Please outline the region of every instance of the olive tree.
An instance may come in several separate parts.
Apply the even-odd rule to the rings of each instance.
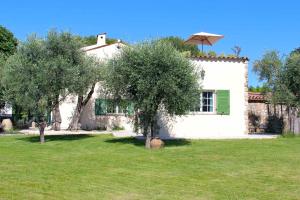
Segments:
[[[46,61],[44,57],[44,48],[43,41],[39,39],[32,35],[27,41],[20,45],[16,53],[8,59],[4,68],[3,73],[3,77],[2,81],[5,88],[5,96],[8,101],[12,101],[24,108],[28,109],[33,111],[39,126],[40,130],[40,142],[43,143],[44,141],[44,129],[46,125],[45,118],[45,113],[51,108],[52,94],[50,93],[49,86],[47,83],[48,75],[47,70],[48,66]]]
[[[270,51],[265,53],[261,59],[254,62],[254,71],[258,74],[261,81],[264,81],[264,85],[265,91],[271,94],[269,99],[274,105],[279,104],[283,104],[287,106],[288,116],[289,121],[290,125],[289,127],[291,131],[295,131],[293,129],[291,117],[295,117],[296,112],[300,105],[300,67],[300,53],[296,50],[291,52],[289,56],[286,59],[282,59],[277,51]]]
[[[109,61],[107,68],[106,84],[112,94],[117,98],[125,98],[130,100],[134,103],[134,107],[136,115],[135,122],[137,128],[141,130],[146,137],[146,148],[150,148],[150,140],[155,136],[156,132],[157,114],[160,109],[170,116],[186,114],[190,107],[199,99],[200,85],[197,71],[191,62],[175,49],[173,45],[164,41],[155,40],[145,42],[129,47],[125,47],[119,54]]]
[[[55,124],[58,120],[57,112],[59,108],[59,103],[65,99],[65,97],[79,90],[78,85],[82,86],[83,82],[89,85],[89,82],[84,82],[82,77],[84,71],[89,67],[91,63],[96,63],[91,61],[92,58],[87,58],[84,52],[80,48],[81,45],[76,38],[69,33],[65,32],[59,33],[55,31],[50,31],[45,39],[41,39],[34,35],[30,37],[23,43],[19,47],[16,53],[9,58],[4,68],[2,81],[5,86],[5,95],[9,101],[14,101],[23,108],[30,110],[34,113],[36,121],[38,122],[40,131],[40,142],[44,143],[44,129],[46,125],[45,114],[52,111],[56,114],[54,119]],[[94,74],[94,71],[89,72]]]

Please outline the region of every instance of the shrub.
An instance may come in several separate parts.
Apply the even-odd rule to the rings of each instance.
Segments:
[[[216,52],[212,51],[210,51],[209,50],[208,55],[212,57],[216,57],[217,56]]]

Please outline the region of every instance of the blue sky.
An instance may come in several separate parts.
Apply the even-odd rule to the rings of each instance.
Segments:
[[[249,70],[249,85],[255,85],[259,84],[256,76],[252,71],[252,64],[254,60],[260,58],[265,51],[273,49],[279,50],[283,54],[287,54],[296,47],[300,47],[300,1],[295,0],[275,1],[252,0],[247,1],[219,0],[199,0],[191,1],[187,0],[183,1],[169,0],[136,1],[132,0],[122,1],[113,1],[87,0],[83,1],[69,0],[46,0],[42,1],[38,0],[16,1],[1,1],[0,12],[0,23],[12,31],[19,40],[23,40],[31,33],[36,33],[43,37],[49,29],[54,28],[61,30],[71,31],[76,34],[85,35],[95,35],[102,32],[107,32],[109,37],[118,38],[130,42],[134,42],[157,37],[174,35],[187,38],[190,34],[203,31],[212,33],[223,34],[225,38],[212,47],[205,47],[205,50],[213,50],[219,53],[232,53],[231,49],[234,45],[238,45],[242,47],[241,55],[246,56],[250,58]]]

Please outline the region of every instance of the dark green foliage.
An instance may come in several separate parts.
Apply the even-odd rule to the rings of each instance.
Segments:
[[[14,37],[13,33],[4,27],[0,25],[0,77],[3,77],[2,70],[7,58],[11,55],[14,54],[17,48],[18,42],[16,38]],[[0,108],[3,108],[5,105],[4,92],[4,88],[0,81]]]
[[[295,99],[299,105],[300,103],[300,52],[296,52],[291,53],[286,62],[282,77],[283,77],[284,80],[283,80],[286,86],[296,99]]]
[[[155,41],[144,42],[131,47],[124,48],[120,55],[111,60],[108,64],[106,82],[111,93],[117,98],[124,97],[132,101],[135,105],[134,110],[139,111],[136,125],[144,130],[144,134],[148,134],[150,127],[153,136],[156,117],[159,108],[163,108],[165,112],[172,116],[185,114],[189,109],[195,103],[199,97],[200,87],[198,83],[198,75],[190,61],[187,59],[169,43],[161,40]]]
[[[18,42],[16,38],[14,37],[13,33],[9,31],[9,30],[4,27],[0,25],[0,54],[4,55],[4,57],[7,57],[15,53],[15,52],[17,48]]]
[[[299,47],[295,49],[290,53],[290,57],[291,56],[294,54],[300,54],[300,47]]]

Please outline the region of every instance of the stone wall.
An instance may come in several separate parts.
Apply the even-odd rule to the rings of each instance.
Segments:
[[[248,105],[249,131],[250,133],[257,132],[261,132],[280,133],[290,131],[293,125],[293,124],[295,113],[296,112],[291,109],[287,108],[287,106],[283,105],[279,105],[273,106],[275,105],[264,102],[249,102]]]

